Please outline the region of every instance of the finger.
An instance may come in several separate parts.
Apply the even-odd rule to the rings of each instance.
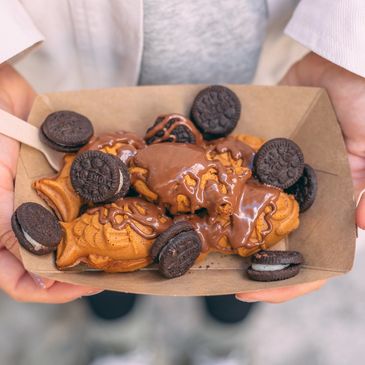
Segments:
[[[21,261],[21,257],[20,253],[19,244],[13,232],[9,227],[5,229],[6,230],[1,229],[2,225],[0,223],[0,227],[2,233],[0,235],[0,248],[4,248],[7,250],[20,261]]]
[[[31,273],[28,272],[30,276],[33,280],[40,288],[44,289],[48,289],[53,285],[54,285],[56,281],[51,279],[45,278],[35,274]]]
[[[95,295],[102,292],[103,290],[99,288],[95,288],[84,286],[69,284],[68,283],[56,282],[50,289],[46,291],[47,293],[46,301],[44,302],[51,303],[64,303],[72,301],[80,298],[84,296],[88,296]]]
[[[16,257],[20,260],[19,244],[12,230],[10,222],[13,211],[13,200],[14,196],[13,191],[13,186],[11,172],[0,163],[0,219],[0,249],[5,247],[9,251]],[[1,140],[0,143],[1,146]]]
[[[291,300],[298,297],[308,293],[319,289],[325,284],[326,280],[320,280],[318,281],[281,288],[276,288],[261,290],[253,292],[241,293],[236,294],[236,298],[242,301],[253,302],[258,301],[270,303],[280,303]]]
[[[18,301],[48,303],[63,303],[68,302],[86,295],[90,295],[101,291],[95,288],[73,285],[64,283],[56,282],[48,289],[43,289],[39,287],[22,265],[11,253],[4,249],[0,251],[0,288],[8,294],[9,296]]]
[[[0,190],[0,213],[1,211],[0,220],[0,248],[5,248],[14,256],[20,261],[22,261],[20,251],[19,244],[15,236],[9,223],[10,218],[9,216],[11,213],[9,209],[9,205],[6,199],[6,192],[1,193],[1,188]],[[36,284],[45,289],[51,287],[55,281],[36,276],[31,274],[31,276],[36,283]]]
[[[50,288],[46,289],[39,288],[34,282],[31,277],[27,275],[21,280],[19,282],[17,286],[16,300],[23,302],[35,302],[52,304],[61,303],[66,303],[82,297],[96,294],[101,292],[102,290],[95,288],[64,283],[56,281]]]
[[[0,236],[0,248],[3,247],[8,251],[20,261],[22,261],[20,251],[19,244],[12,230],[7,223],[4,229],[2,224],[0,224],[0,232],[3,232]],[[44,278],[42,278],[36,275],[30,274],[33,279],[41,288],[46,289],[50,287],[54,284],[55,281]],[[1,201],[0,206],[1,207]]]
[[[0,135],[0,154],[1,158],[0,162],[2,167],[8,169],[11,173],[14,179],[16,172],[16,167],[19,149],[19,143],[12,139],[1,134]],[[0,108],[10,113],[13,113],[13,107],[10,100],[4,92],[0,90]]]
[[[356,213],[356,222],[357,226],[361,228],[361,229],[365,229],[365,196],[364,191],[365,193],[364,189],[360,194],[357,204]]]

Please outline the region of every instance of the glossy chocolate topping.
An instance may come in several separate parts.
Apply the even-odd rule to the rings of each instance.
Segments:
[[[145,137],[145,140],[148,140],[153,137],[159,132],[162,131],[163,135],[155,140],[154,143],[158,143],[171,139],[176,140],[176,136],[170,133],[178,126],[182,125],[189,129],[195,139],[195,143],[199,145],[203,143],[202,135],[191,121],[185,117],[179,114],[171,114],[164,116],[162,120],[153,127],[148,130]],[[168,123],[172,120],[175,121],[167,128]]]
[[[104,135],[89,143],[88,149],[99,149],[119,143],[127,144],[127,150],[119,150],[117,154],[129,153],[128,158],[133,156],[133,165],[144,168],[148,172],[146,177],[135,175],[131,179],[146,179],[146,185],[157,194],[160,207],[136,198],[127,198],[117,203],[117,207],[110,205],[89,210],[90,213],[100,210],[99,219],[101,224],[111,223],[114,229],[123,229],[127,223],[139,234],[148,239],[154,238],[171,224],[170,219],[164,223],[159,219],[163,214],[163,207],[167,207],[172,214],[177,214],[177,197],[182,194],[189,199],[191,214],[204,207],[207,211],[204,217],[193,215],[176,217],[176,220],[187,219],[193,223],[203,242],[203,252],[213,248],[228,252],[241,247],[251,248],[263,242],[250,242],[250,237],[258,217],[269,204],[273,208],[265,217],[268,229],[261,233],[262,241],[271,230],[270,218],[275,212],[275,202],[280,194],[280,190],[260,184],[251,179],[251,165],[255,152],[246,144],[231,137],[218,139],[204,146],[199,131],[196,138],[200,138],[200,145],[169,143],[156,143],[145,148],[144,142],[132,133],[118,132],[113,134]],[[237,174],[213,157],[228,151],[234,160],[242,159],[243,173]],[[159,130],[164,130],[164,135],[161,140],[169,134],[171,128],[163,129],[170,119],[179,117],[179,123],[189,126],[191,122],[180,115],[169,115],[147,133],[146,138],[153,135]],[[136,226],[135,221],[152,229],[152,233],[146,233]],[[219,243],[225,235],[230,243],[225,248]],[[146,211],[145,215],[140,213],[134,204],[138,204]],[[221,219],[223,214],[227,214],[229,223],[223,224]],[[115,218],[120,214],[128,218],[120,222]],[[128,201],[128,211],[124,208]],[[228,213],[223,209],[228,205]]]
[[[220,154],[222,153],[229,152],[234,160],[243,159],[243,165],[251,168],[253,159],[255,154],[254,150],[246,144],[234,138],[229,136],[229,137],[217,139],[208,144],[206,147],[209,152],[215,151]]]
[[[222,225],[221,220],[217,217],[213,217],[206,215],[202,217],[195,215],[177,217],[177,220],[189,220],[194,226],[202,241],[202,252],[206,252],[210,249],[216,249],[222,252],[233,253],[233,250],[241,247],[252,248],[261,244],[264,239],[271,231],[272,227],[270,219],[276,210],[275,202],[280,194],[280,190],[259,184],[252,180],[246,183],[242,181],[235,186],[232,194],[230,194],[228,200],[232,207],[232,214],[229,218],[229,221]],[[258,217],[269,204],[272,209],[265,217],[268,229],[261,233],[263,239],[259,242],[250,241],[250,237]],[[225,237],[229,240],[229,245],[223,247],[219,242]]]
[[[172,221],[164,215],[163,209],[157,206],[147,202],[139,198],[127,198],[118,200],[114,204],[110,204],[90,209],[86,212],[89,214],[99,213],[99,222],[103,225],[110,223],[115,230],[122,230],[127,224],[138,234],[147,239],[153,239],[163,232],[171,225]],[[140,223],[143,227],[147,227],[149,232],[147,232],[136,225],[136,222]]]
[[[203,241],[203,251],[210,247],[223,249],[218,243],[224,235],[231,243],[227,250],[243,247],[250,248],[263,242],[250,242],[249,239],[259,216],[268,205],[272,206],[271,212],[266,216],[267,230],[261,233],[263,239],[271,230],[270,217],[275,211],[275,202],[279,196],[281,190],[260,184],[251,179],[251,170],[247,167],[252,161],[254,154],[253,150],[242,142],[228,138],[219,140],[205,148],[194,145],[168,143],[152,145],[143,150],[138,151],[134,158],[134,164],[147,170],[146,183],[159,197],[159,203],[168,207],[172,214],[176,214],[176,199],[179,194],[187,196],[190,202],[191,214],[201,208],[207,208],[207,215],[203,219],[195,214],[189,218],[195,226]],[[217,160],[208,160],[209,152],[214,150],[218,153],[230,152],[234,159],[242,159],[242,163],[245,168],[242,173],[237,174]],[[221,222],[223,216],[228,217],[228,223],[223,226]],[[209,174],[208,181],[203,179]]]
[[[251,175],[250,170],[247,169],[245,174],[239,177],[233,174],[228,174],[225,167],[218,161],[208,160],[206,150],[202,147],[189,144],[164,143],[162,144],[153,144],[142,150],[138,151],[134,158],[134,164],[147,170],[148,172],[146,184],[159,196],[159,202],[167,207],[173,215],[177,213],[177,199],[178,195],[184,195],[189,199],[190,205],[190,211],[193,212],[201,208],[207,208],[210,215],[213,216],[217,214],[216,207],[227,203],[228,195],[221,190],[225,187],[228,191],[232,191],[237,179],[248,179]],[[132,176],[132,181],[142,177],[137,176]]]
[[[117,150],[117,155],[123,162],[127,164],[130,158],[134,156],[139,149],[143,149],[146,145],[143,139],[142,139],[135,134],[131,132],[122,131],[118,131],[113,133],[108,134],[104,134],[98,137],[92,139],[81,151],[92,150],[99,150],[103,149],[107,147],[113,147],[118,144],[120,145]]]

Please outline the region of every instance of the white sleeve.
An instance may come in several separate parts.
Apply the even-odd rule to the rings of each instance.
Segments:
[[[336,64],[365,78],[365,0],[301,0],[285,30],[285,33],[309,49]]]
[[[36,27],[18,0],[0,0],[0,64],[13,58],[14,57],[31,48],[45,39]]]

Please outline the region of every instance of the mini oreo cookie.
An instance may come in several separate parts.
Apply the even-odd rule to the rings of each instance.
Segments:
[[[152,127],[148,128],[146,132],[145,140],[147,144],[151,144],[156,143],[165,142],[186,143],[193,144],[197,143],[196,139],[196,135],[201,132],[196,130],[196,129],[193,123],[183,116],[178,114],[172,114],[168,115],[159,116],[156,120]]]
[[[181,276],[187,272],[193,265],[201,251],[201,240],[191,224],[187,222],[177,222],[159,236],[156,240],[151,250],[151,255],[154,261],[158,261],[159,267],[159,271],[167,278],[173,278]]]
[[[118,157],[100,151],[93,150],[80,153],[72,163],[70,176],[72,185],[74,189],[83,199],[94,203],[111,202],[126,195],[130,186],[130,181],[127,167]]]
[[[28,202],[30,203],[24,203],[17,208],[13,214],[11,220],[12,228],[20,244],[28,251],[36,255],[45,255],[55,250],[62,239],[62,231],[59,223],[55,216],[48,210],[42,206],[36,203]]]
[[[304,165],[303,174],[296,183],[284,191],[289,194],[293,194],[295,198],[299,204],[301,214],[302,213],[311,207],[315,200],[317,192],[317,179],[316,174],[313,168],[307,164]]]
[[[264,282],[283,280],[296,276],[299,272],[301,266],[304,262],[303,256],[298,251],[274,251],[262,250],[252,256],[251,260],[252,264],[247,270],[247,273],[250,279],[257,281],[266,281]]]
[[[93,126],[88,118],[78,113],[71,111],[57,111],[47,116],[40,129],[40,136],[42,140],[53,149],[67,153],[76,152],[89,141],[93,134]]]
[[[270,140],[263,144],[254,157],[253,166],[253,172],[260,182],[270,185],[285,189],[297,182],[303,173],[304,163],[304,157],[302,152],[298,145],[290,139],[282,138],[276,138]]]
[[[190,222],[186,221],[181,221],[174,223],[165,231],[158,236],[154,242],[152,247],[151,250],[150,254],[153,261],[158,262],[158,258],[159,254],[162,249],[170,239],[183,232],[192,231],[194,230],[194,227]]]
[[[203,133],[205,139],[214,139],[226,136],[233,131],[237,124],[241,113],[241,104],[237,95],[227,87],[219,85],[214,85],[201,90],[194,100],[191,112],[191,116],[192,120],[200,131]]]

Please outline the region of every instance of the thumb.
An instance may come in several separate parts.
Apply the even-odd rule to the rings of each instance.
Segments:
[[[0,89],[0,109],[1,109],[8,112],[12,114],[14,113],[14,107],[10,97],[8,93],[4,90]]]
[[[359,228],[364,229],[365,229],[365,189],[360,192],[359,197],[357,201],[356,216],[356,223]]]

